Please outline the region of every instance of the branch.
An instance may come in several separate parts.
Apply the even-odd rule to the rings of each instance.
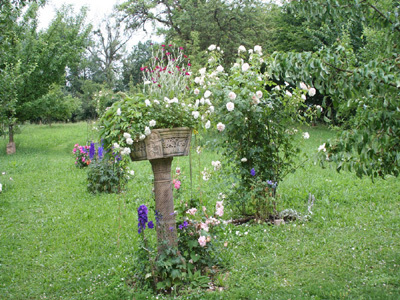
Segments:
[[[335,66],[329,63],[324,60],[322,60],[323,63],[332,68],[340,72],[346,72],[344,73],[354,74],[354,71],[343,69]],[[400,90],[400,89],[396,84],[392,83],[385,83],[384,81],[380,80],[379,82],[383,84],[386,84]],[[372,79],[371,77],[370,79]]]

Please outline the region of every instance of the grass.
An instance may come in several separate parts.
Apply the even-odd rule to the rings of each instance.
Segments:
[[[154,296],[133,289],[127,282],[137,270],[137,221],[136,210],[139,204],[152,204],[150,163],[146,162],[131,163],[137,175],[129,184],[127,193],[120,195],[92,195],[86,191],[86,171],[75,168],[72,150],[75,143],[85,144],[92,135],[86,123],[72,124],[56,124],[49,126],[27,125],[16,138],[17,153],[8,157],[5,153],[6,140],[0,140],[0,173],[0,182],[4,185],[0,197],[0,299],[140,299]],[[389,177],[385,180],[378,179],[374,184],[367,178],[359,179],[350,173],[337,173],[332,169],[321,169],[310,161],[305,168],[287,176],[278,191],[281,196],[279,209],[290,208],[306,213],[309,192],[316,196],[312,219],[308,223],[293,222],[280,226],[272,226],[264,224],[229,225],[223,238],[230,243],[222,256],[230,261],[227,278],[219,280],[225,289],[221,292],[197,292],[180,298],[195,299],[400,299],[400,186],[398,178]],[[218,154],[205,150],[200,157],[193,151],[192,158],[194,176],[193,193],[200,195],[203,204],[212,210],[219,192],[227,189],[222,179],[203,182],[198,175],[205,165],[211,170],[211,160],[218,160]],[[333,133],[320,127],[307,129],[312,137],[304,142],[304,151],[313,152]],[[182,186],[189,185],[189,158],[174,158],[173,167],[180,165],[185,177]]]

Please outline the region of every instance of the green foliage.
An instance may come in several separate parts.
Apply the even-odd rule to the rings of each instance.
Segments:
[[[110,153],[107,153],[101,158],[98,157],[92,160],[89,166],[87,176],[87,187],[89,192],[94,193],[121,193],[124,189],[127,183],[128,179],[130,179],[130,175],[125,162],[118,156]]]
[[[262,182],[271,181],[279,183],[287,174],[295,169],[298,164],[298,156],[300,151],[294,128],[298,122],[304,121],[304,116],[300,112],[304,106],[304,90],[297,88],[290,92],[285,85],[280,86],[270,80],[268,73],[263,73],[263,69],[260,46],[256,46],[254,53],[247,57],[247,51],[241,46],[237,62],[231,69],[229,74],[217,68],[218,60],[213,55],[218,55],[217,51],[211,51],[213,64],[208,68],[208,73],[202,81],[208,82],[206,88],[211,89],[214,100],[215,114],[211,116],[219,132],[218,146],[232,168],[231,172],[239,180],[232,194],[236,194],[236,204],[242,213],[249,213],[249,211],[261,211],[261,207],[252,207],[249,192],[252,187],[253,175],[250,170],[254,169],[258,179]],[[254,204],[259,204],[256,200]]]
[[[376,4],[372,4],[368,1],[357,1],[350,4],[346,1],[323,1],[323,6],[321,1],[301,1],[293,4],[295,9],[307,16],[342,24],[349,19],[356,19],[363,23],[366,41],[365,47],[354,50],[351,34],[345,29],[338,33],[336,42],[313,53],[276,53],[271,56],[268,62],[269,73],[276,78],[289,78],[294,82],[304,81],[308,84],[312,84],[324,94],[332,98],[335,110],[345,123],[344,129],[337,137],[326,144],[326,152],[320,154],[322,165],[328,159],[336,164],[338,172],[344,168],[355,172],[360,177],[365,175],[374,178],[378,176],[384,177],[389,174],[398,176],[400,172],[400,162],[397,149],[400,148],[399,132],[400,112],[399,108],[400,70],[398,63],[400,55],[398,44],[400,38],[399,17],[400,5],[395,1],[380,1]]]

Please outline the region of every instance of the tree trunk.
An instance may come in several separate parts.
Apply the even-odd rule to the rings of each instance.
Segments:
[[[158,252],[161,253],[167,247],[177,247],[178,243],[177,239],[176,224],[174,209],[173,195],[171,183],[171,164],[174,157],[169,157],[167,158],[163,158],[150,160],[150,161],[154,175],[154,183],[156,207],[157,236],[158,242]]]
[[[12,154],[16,153],[16,148],[14,140],[14,137],[13,124],[10,124],[9,127],[9,142],[6,149],[7,154]]]

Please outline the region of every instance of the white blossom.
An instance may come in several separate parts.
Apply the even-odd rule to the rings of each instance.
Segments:
[[[222,71],[223,73],[224,69],[220,64],[217,68],[217,71],[221,73]]]
[[[290,97],[292,97],[292,93],[288,91],[285,91],[285,94]]]
[[[203,105],[205,104],[205,99],[202,97],[199,101],[200,104]]]
[[[150,129],[147,125],[145,128],[144,134],[147,136],[151,134],[151,130]]]
[[[301,97],[303,100],[306,100],[306,95],[302,94]]]
[[[226,107],[228,111],[233,111],[234,109],[234,103],[232,102],[228,102],[226,105]]]
[[[157,100],[152,101],[156,104],[160,104],[161,103]]]
[[[120,108],[118,108],[116,113],[119,117],[121,114],[122,113]]]
[[[300,83],[300,88],[304,90],[308,91],[308,89],[307,85],[303,82]]]
[[[123,135],[124,138],[126,139],[131,138],[131,135],[129,133],[125,132]]]
[[[241,160],[241,162],[247,162],[247,158],[245,157],[244,156]]]
[[[240,45],[238,49],[238,52],[246,52],[246,48],[242,45]]]
[[[128,145],[132,145],[133,143],[133,139],[132,138],[128,138],[127,137],[126,142]]]
[[[211,124],[212,123],[208,120],[205,125],[205,128],[208,129],[210,128]]]
[[[209,51],[212,51],[216,49],[216,46],[213,44],[211,44],[208,48]]]
[[[326,144],[325,143],[321,145],[318,147],[318,151],[319,153],[322,149],[323,152],[326,152],[326,147],[325,146]]]
[[[242,66],[242,71],[245,72],[250,68],[249,64],[248,63],[244,63]]]
[[[143,140],[147,137],[143,134],[142,134],[139,136],[139,140]]]
[[[212,93],[208,90],[206,90],[204,94],[205,99],[206,98],[209,98],[210,97]]]
[[[312,97],[316,94],[316,89],[314,88],[310,88],[308,91],[309,96]]]
[[[126,147],[122,149],[121,154],[122,155],[129,155],[131,153],[131,149],[127,147]]]
[[[194,94],[197,95],[201,92],[200,91],[197,87],[194,91]]]
[[[120,147],[121,146],[117,143],[114,143],[113,146],[114,149],[119,149]]]
[[[212,161],[212,163],[211,163],[214,168],[214,171],[217,171],[221,169],[221,165],[222,166],[220,161]]]
[[[224,131],[225,127],[226,126],[222,123],[220,121],[217,125],[217,130],[221,132]]]
[[[148,99],[145,100],[145,105],[148,106],[152,105],[151,104],[150,100]]]
[[[228,95],[228,96],[230,99],[231,100],[235,100],[236,99],[236,95],[232,90]]]
[[[310,137],[309,133],[308,132],[304,132],[303,134],[303,138],[305,139],[309,139]]]
[[[201,68],[199,71],[199,73],[203,76],[204,76],[206,72],[206,68]]]
[[[156,125],[156,121],[155,120],[151,120],[150,122],[149,120],[149,125],[150,127],[154,127]]]
[[[192,114],[194,119],[198,119],[199,115],[200,115],[198,111],[193,111]]]
[[[259,99],[262,98],[263,95],[262,90],[261,92],[260,90],[256,92],[256,95]]]
[[[261,54],[262,50],[262,47],[258,45],[257,45],[255,46],[254,47],[254,52],[259,53],[257,54]]]

